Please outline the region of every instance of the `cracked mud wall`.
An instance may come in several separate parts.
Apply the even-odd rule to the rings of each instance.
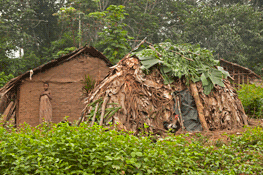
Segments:
[[[53,113],[52,114],[52,122],[56,123],[61,121],[66,116],[71,116],[67,119],[71,122],[78,119],[84,107],[83,91],[82,89],[84,85],[83,81],[85,77],[85,75],[89,75],[92,79],[97,80],[101,80],[108,74],[109,68],[103,60],[86,55],[82,55],[58,66],[49,69],[40,73],[33,75],[32,80],[29,80],[29,77],[23,80],[19,88],[19,105],[17,119],[17,124],[19,125],[25,122],[33,126],[37,126],[39,123],[39,98],[40,94],[43,90],[43,82],[48,82],[51,93],[53,99],[51,100]]]

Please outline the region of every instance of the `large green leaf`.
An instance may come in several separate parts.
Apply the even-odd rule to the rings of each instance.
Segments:
[[[204,90],[205,91],[203,91],[205,95],[209,95],[214,86],[212,82],[209,82],[208,85],[203,86]]]
[[[158,63],[162,63],[162,61],[158,59],[148,59],[150,60],[145,60],[141,61],[141,63],[143,67],[143,69],[148,69],[152,67],[153,66]]]
[[[216,84],[222,87],[224,87],[224,84],[222,80],[223,75],[221,71],[214,69],[212,69],[211,72],[212,73],[208,75],[211,75],[209,77],[214,85]]]
[[[171,72],[172,70],[172,69],[166,66],[163,66],[162,69],[163,73],[166,73],[164,74]]]
[[[207,78],[203,72],[201,76],[202,85],[204,86],[208,86],[209,84],[208,80],[207,79]]]
[[[138,51],[136,54],[141,61],[142,67],[144,69],[148,69],[157,64],[161,63],[159,67],[163,75],[165,85],[173,82],[175,77],[180,78],[184,76],[187,80],[191,80],[195,83],[201,80],[204,88],[204,92],[207,96],[216,84],[220,86],[224,87],[223,78],[230,75],[220,68],[216,69],[216,66],[218,66],[218,61],[215,61],[212,54],[209,50],[201,48],[198,46],[192,46],[191,44],[173,45],[170,43],[161,43],[154,46],[155,49],[149,48]],[[159,57],[157,53],[159,53],[163,56]]]
[[[217,65],[218,70],[222,72],[224,80],[225,79],[228,77],[230,77],[230,76],[229,72],[226,71],[222,68],[224,67],[218,66]]]

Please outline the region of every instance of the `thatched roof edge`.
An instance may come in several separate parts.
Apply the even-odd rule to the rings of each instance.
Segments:
[[[233,63],[229,61],[225,60],[221,58],[220,57],[220,62],[225,62],[223,63],[232,64],[230,65],[240,68],[238,69],[242,69],[246,71],[250,74],[251,74],[256,77],[261,79],[261,76],[256,74],[256,73],[251,70],[247,68],[242,66],[235,63]]]
[[[111,62],[100,52],[98,50],[91,46],[85,46],[83,47],[78,49],[68,54],[62,56],[56,59],[50,61],[44,64],[33,69],[34,75],[38,73],[44,71],[42,70],[47,70],[51,68],[59,65],[67,61],[74,59],[74,58],[82,53],[89,53],[91,56],[100,58],[101,59],[106,63],[108,67],[112,66]],[[13,88],[19,82],[23,79],[30,76],[30,71],[28,71],[12,79],[8,82],[0,89],[0,93],[5,94]]]

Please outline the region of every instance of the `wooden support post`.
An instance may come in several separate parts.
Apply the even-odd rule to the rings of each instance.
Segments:
[[[246,84],[245,83],[244,75],[245,77],[244,73],[245,74],[242,70],[242,84]]]
[[[182,116],[181,109],[181,105],[180,107],[181,102],[180,98],[177,94],[176,99],[176,107],[178,108],[179,114],[180,124],[182,128],[182,130],[183,132],[185,128],[183,122],[184,122]]]
[[[207,130],[209,129],[205,119],[204,112],[204,108],[200,99],[198,91],[196,84],[191,81],[190,84],[190,89],[193,97],[195,101],[198,113],[199,119],[203,128],[203,130]]]
[[[96,105],[94,113],[92,120],[91,126],[93,126],[95,122],[96,116],[98,109],[99,103],[99,101]]]
[[[5,110],[3,114],[2,115],[2,119],[1,117],[0,123],[3,123],[4,124],[7,120],[10,114],[11,115],[12,115],[11,110],[15,110],[13,109],[14,103],[15,102],[11,101],[8,106]]]
[[[235,74],[235,70],[232,65],[233,71],[233,76],[231,76],[235,79],[234,80],[232,84],[232,86],[236,87],[235,86],[236,80]]]
[[[249,76],[248,73],[246,78],[247,80],[247,84],[250,84],[249,80]]]
[[[238,83],[236,84],[238,84],[237,88],[240,89],[240,83],[241,85],[240,78],[240,69],[238,69],[238,74],[237,72],[238,79]]]
[[[102,106],[102,110],[100,120],[100,124],[102,127],[103,123],[104,117],[106,106],[109,100],[109,92],[106,92],[106,94],[104,98],[104,100]]]
[[[6,94],[0,94],[0,113],[2,114],[4,111],[6,107],[7,99]]]

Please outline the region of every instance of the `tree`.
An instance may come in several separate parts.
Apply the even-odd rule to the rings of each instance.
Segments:
[[[186,20],[185,25],[185,38],[186,42],[193,43],[199,43],[203,47],[208,48],[215,51],[214,54],[217,59],[223,58],[228,60],[250,68],[260,74],[260,68],[263,68],[263,63],[259,61],[263,59],[262,54],[263,50],[261,46],[263,45],[263,36],[262,38],[263,30],[263,22],[260,21],[263,17],[262,13],[254,10],[253,8],[247,5],[241,5],[238,4],[227,7],[211,7],[204,5],[197,8],[191,8],[191,16]]]
[[[103,12],[98,12],[90,13],[88,16],[93,17],[103,24],[102,27],[103,27],[102,32],[99,33],[100,39],[96,46],[99,49],[104,50],[103,53],[114,63],[115,63],[125,55],[131,48],[128,43],[128,39],[134,39],[128,35],[128,31],[123,28],[127,25],[122,21],[125,19],[125,15],[129,15],[125,12],[124,8],[126,7],[119,5],[121,6],[111,5]]]
[[[4,2],[2,0],[0,3],[1,8],[0,9],[0,22],[1,20],[0,26],[1,30],[0,35],[5,37],[1,37],[0,44],[1,51],[0,58],[0,62],[6,61],[8,64],[4,70],[7,73],[13,73],[17,76],[20,71],[15,69],[21,61],[17,59],[8,59],[8,52],[13,52],[20,51],[19,59],[28,59],[31,54],[35,55],[38,59],[31,64],[33,62],[25,61],[28,65],[25,66],[25,68],[34,66],[37,61],[38,65],[43,63],[52,59],[51,55],[48,49],[51,45],[51,42],[58,38],[57,21],[57,17],[51,15],[56,12],[60,6],[64,4],[64,0],[27,0],[23,1],[17,0],[8,0]],[[21,50],[25,51],[24,52],[24,56],[22,58]],[[24,69],[21,64],[19,66],[23,71]]]

